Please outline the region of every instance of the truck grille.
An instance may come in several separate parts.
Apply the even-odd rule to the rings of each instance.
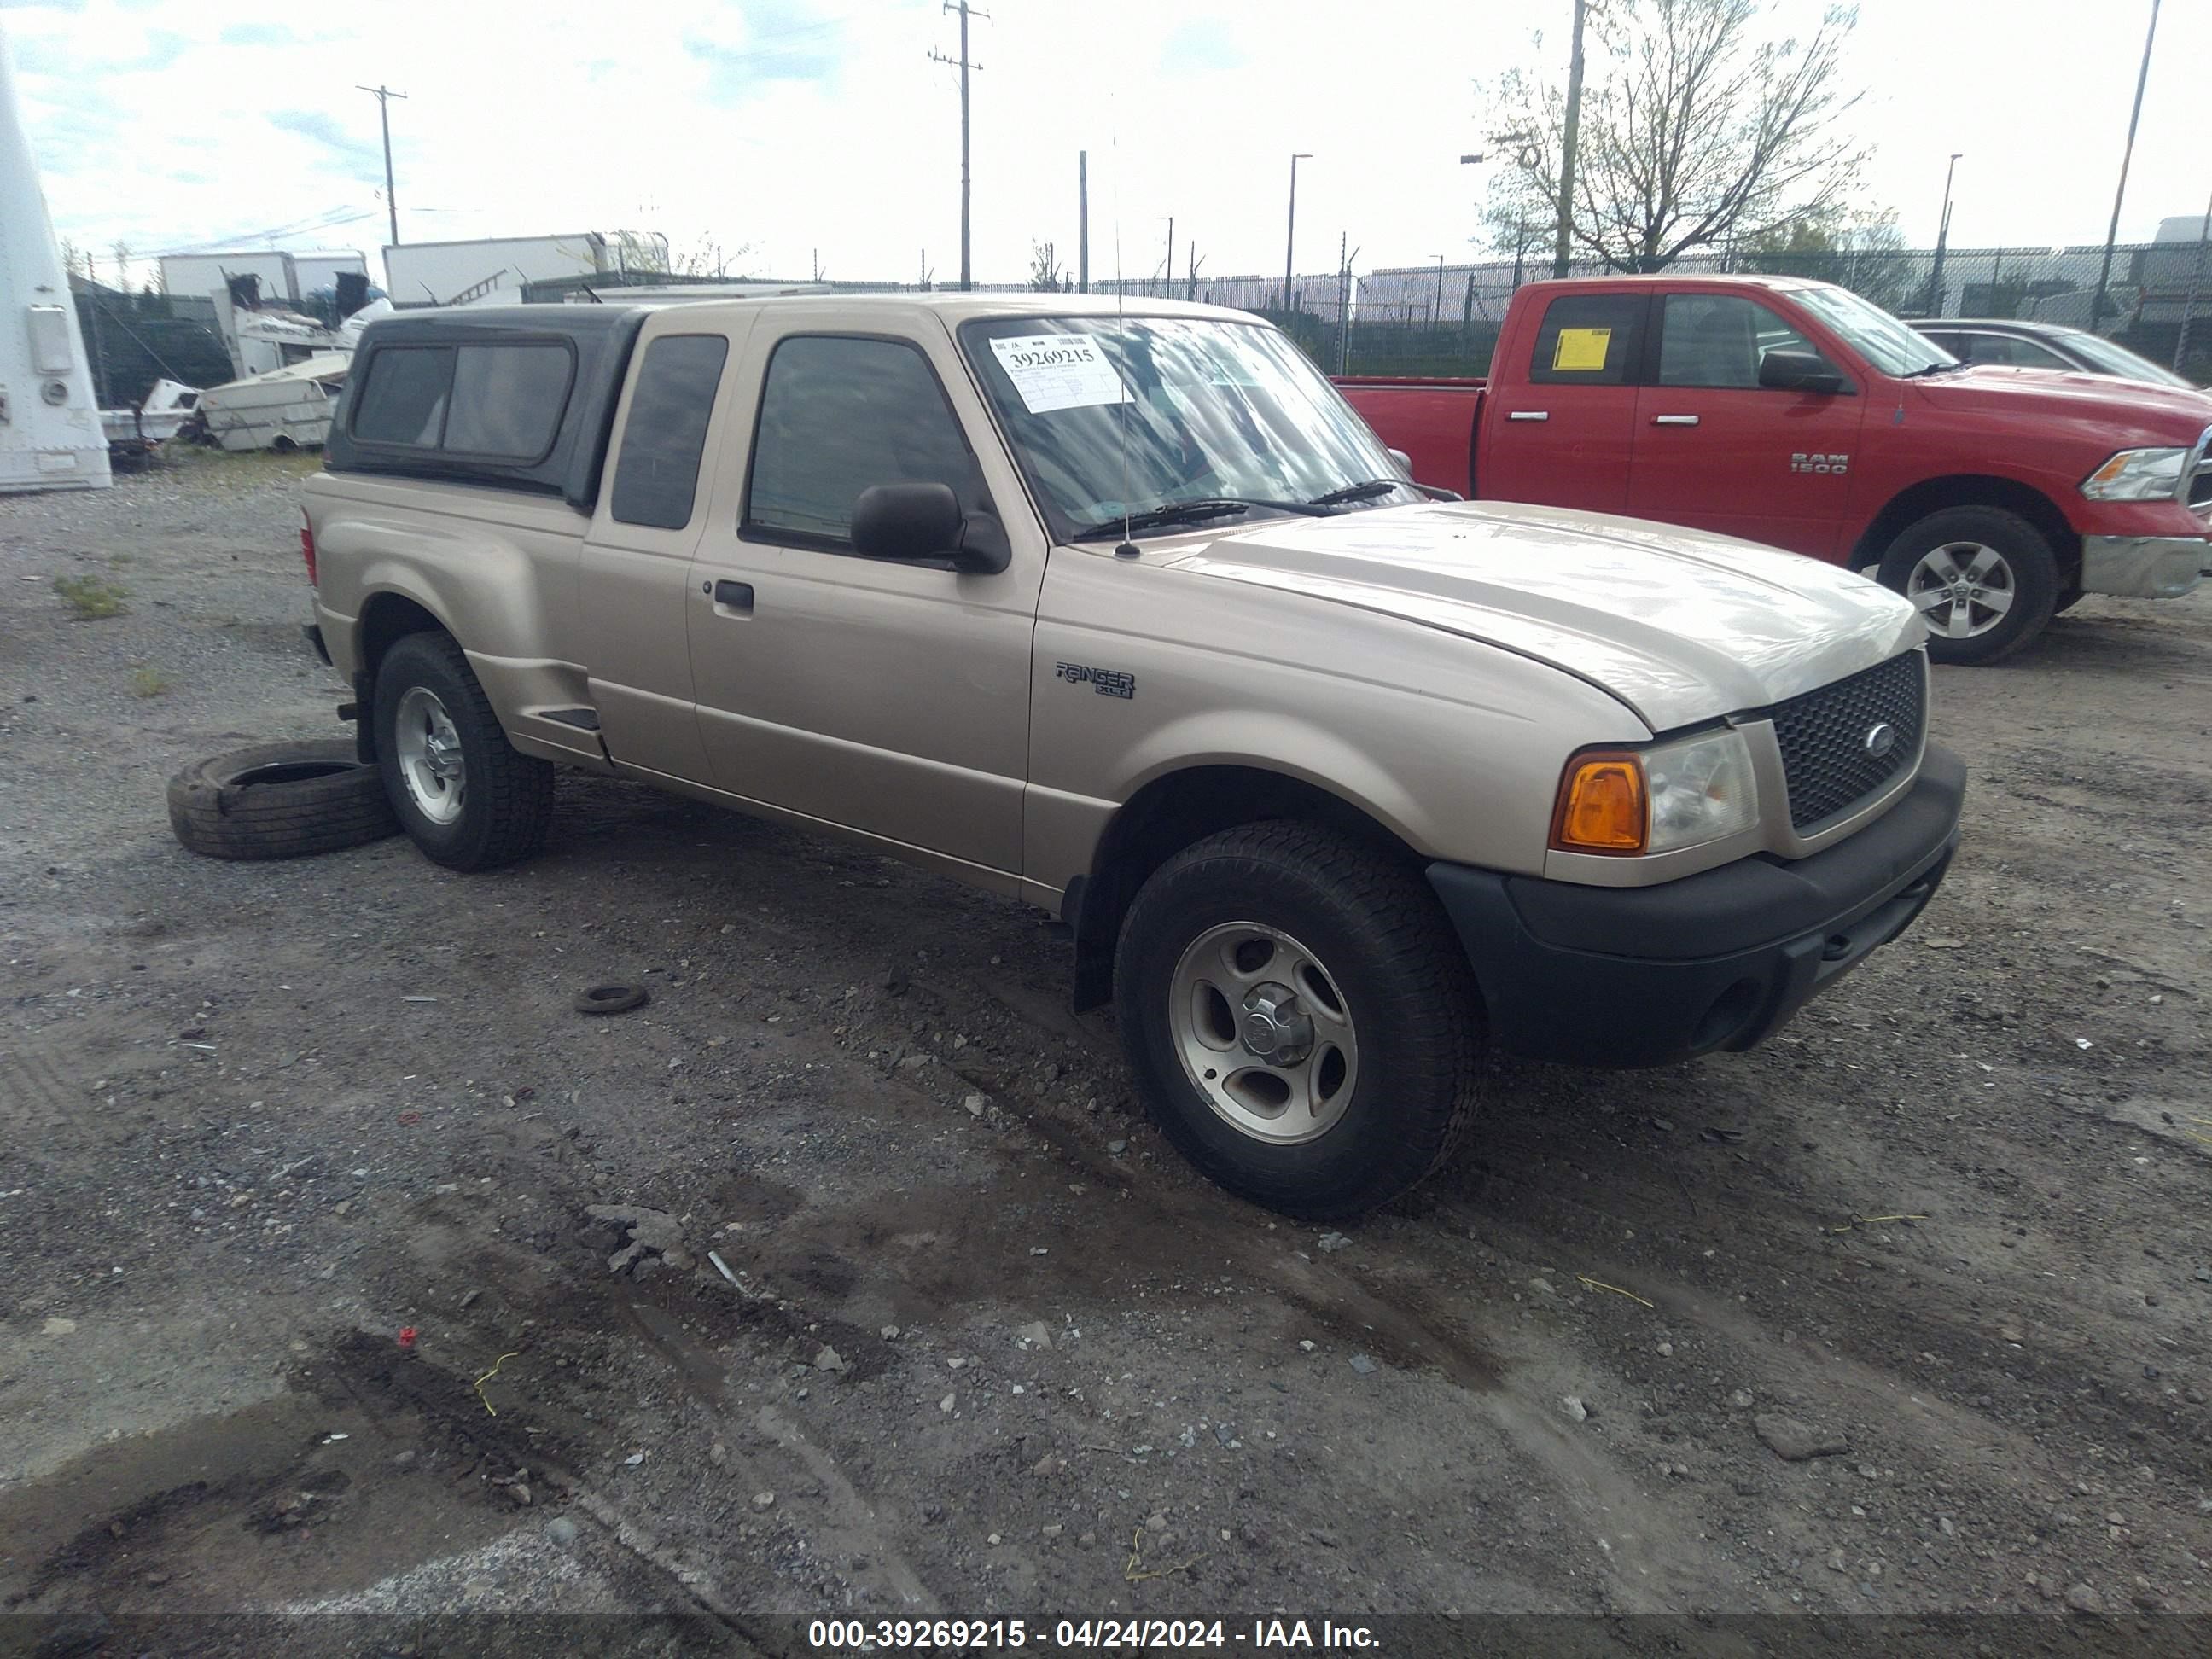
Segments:
[[[1793,828],[1802,832],[1834,817],[1884,787],[1912,763],[1921,746],[1925,716],[1925,672],[1922,654],[1915,650],[1838,682],[1771,707],[1766,713],[1773,725],[1781,752]],[[1868,749],[1869,735],[1885,723],[1893,729],[1893,741],[1877,756]]]

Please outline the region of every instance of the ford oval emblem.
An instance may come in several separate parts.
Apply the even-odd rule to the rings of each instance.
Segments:
[[[1884,722],[1875,725],[1868,730],[1863,740],[1863,748],[1869,757],[1878,759],[1887,757],[1893,749],[1896,740],[1896,731],[1893,725]]]

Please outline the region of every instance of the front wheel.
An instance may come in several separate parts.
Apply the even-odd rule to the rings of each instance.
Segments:
[[[514,750],[459,645],[445,633],[422,632],[404,636],[385,655],[375,673],[374,709],[378,757],[386,794],[403,826],[426,856],[451,868],[471,872],[493,868],[530,856],[542,848],[550,820],[554,786],[553,765]]]
[[[1280,821],[1234,828],[1183,849],[1146,881],[1126,917],[1115,957],[1115,1005],[1139,1092],[1164,1133],[1202,1172],[1237,1195],[1292,1216],[1319,1220],[1358,1217],[1409,1189],[1441,1164],[1474,1111],[1483,1026],[1480,998],[1463,955],[1436,900],[1416,872],[1320,826]]]
[[[1880,567],[1880,580],[1912,602],[1929,632],[1929,655],[1936,662],[1966,665],[1992,664],[2021,648],[2039,634],[2055,612],[2058,585],[2057,563],[2047,538],[2024,517],[1998,507],[1966,507],[1940,510],[1911,525],[1889,545]]]

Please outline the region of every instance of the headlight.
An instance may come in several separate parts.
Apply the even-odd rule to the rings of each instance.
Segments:
[[[2081,483],[2081,492],[2088,499],[2102,501],[2146,501],[2176,498],[2179,495],[2182,471],[2191,452],[2182,448],[2143,448],[2118,453]]]
[[[1561,781],[1550,845],[1559,850],[1617,855],[1662,854],[1723,838],[1756,824],[1759,813],[1749,749],[1741,732],[1727,727],[1642,749],[1584,752],[1571,761]]]

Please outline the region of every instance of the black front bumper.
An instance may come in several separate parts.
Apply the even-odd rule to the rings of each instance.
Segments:
[[[1609,1066],[1659,1066],[1718,1049],[1746,1049],[1769,1036],[1816,993],[1911,924],[1942,882],[1957,844],[1966,769],[1954,754],[1929,744],[1917,781],[1882,817],[1827,850],[1790,863],[1761,854],[1656,887],[1604,888],[1512,875],[1440,862],[1427,872],[1465,946],[1485,998],[1492,1040],[1507,1051],[1533,1059]]]

